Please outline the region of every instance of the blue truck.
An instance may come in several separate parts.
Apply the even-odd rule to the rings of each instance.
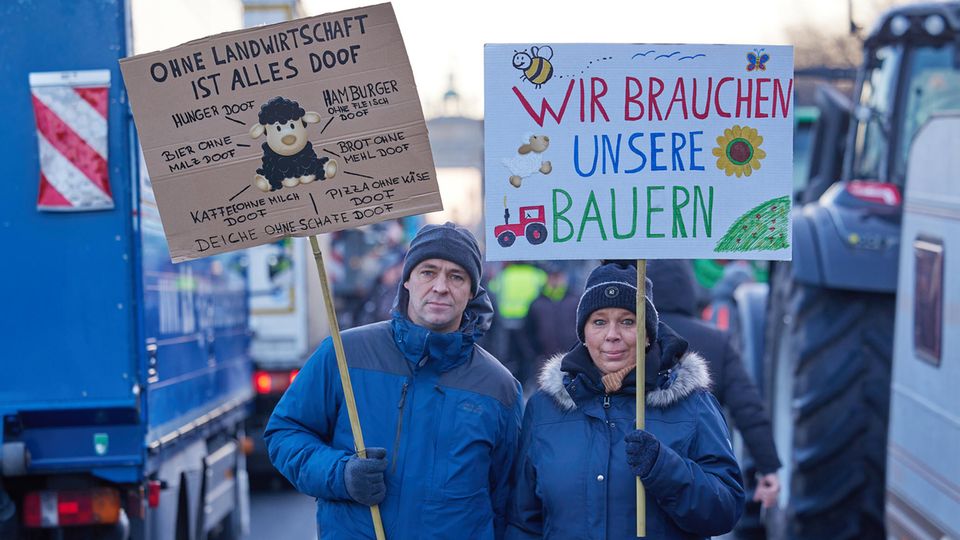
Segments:
[[[0,65],[0,102],[7,104],[5,129],[0,130],[5,189],[0,201],[0,241],[4,254],[0,272],[0,419],[0,538],[93,538],[182,539],[239,537],[248,515],[243,423],[252,398],[246,269],[242,253],[172,265],[150,185],[139,158],[137,139],[117,62],[131,52],[129,2],[75,1],[0,3],[0,43],[6,44]],[[45,79],[79,80],[91,72],[108,81],[104,100],[90,92],[76,91],[91,107],[43,102],[49,95],[37,90]],[[49,208],[84,210],[91,197],[76,199],[56,183],[78,172],[97,177],[91,147],[101,153],[108,189],[92,198],[109,203],[88,211],[53,211]],[[76,118],[95,110],[105,118],[101,141],[85,132],[98,130]],[[71,166],[47,160],[52,146]]]

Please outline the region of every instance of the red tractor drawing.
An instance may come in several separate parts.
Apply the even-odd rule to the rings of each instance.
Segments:
[[[494,232],[498,242],[503,247],[509,247],[514,244],[517,236],[525,236],[528,242],[534,246],[543,243],[547,237],[547,229],[545,225],[544,206],[528,206],[520,208],[521,219],[519,224],[509,224],[510,214],[509,209],[505,209],[504,214],[505,225],[495,226]]]

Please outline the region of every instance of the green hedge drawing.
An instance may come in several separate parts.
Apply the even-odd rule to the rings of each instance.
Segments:
[[[784,196],[762,203],[741,216],[736,221],[718,242],[714,251],[720,252],[771,251],[789,247],[787,227],[789,223],[790,197]]]

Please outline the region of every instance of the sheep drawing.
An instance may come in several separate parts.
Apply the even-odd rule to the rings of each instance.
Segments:
[[[306,128],[308,124],[314,124],[320,122],[320,115],[315,112],[307,112],[295,101],[277,96],[262,104],[258,117],[259,123],[250,128],[249,133],[252,138],[256,139],[265,134],[267,139],[262,145],[262,166],[256,170],[253,185],[265,192],[312,182],[317,179],[321,180],[335,176],[338,167],[337,162],[326,157],[318,158],[307,137]]]
[[[548,174],[552,171],[552,165],[550,161],[544,161],[542,155],[549,146],[549,137],[545,135],[531,135],[527,137],[528,142],[521,145],[518,149],[519,155],[502,159],[503,163],[511,173],[509,180],[510,184],[517,188],[521,186],[522,179],[537,173]]]

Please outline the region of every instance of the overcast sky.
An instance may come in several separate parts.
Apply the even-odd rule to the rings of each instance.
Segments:
[[[462,97],[463,111],[467,116],[482,117],[483,63],[483,43],[627,42],[642,43],[718,43],[772,45],[789,44],[785,30],[794,21],[814,21],[818,26],[842,33],[847,30],[847,2],[843,0],[634,0],[627,1],[595,0],[580,2],[540,0],[476,0],[467,2],[458,0],[392,0],[428,117],[448,87],[451,73]],[[309,14],[327,13],[374,3],[378,0],[303,0]],[[879,4],[887,4],[891,0],[854,0],[854,16],[859,25],[870,26]]]

